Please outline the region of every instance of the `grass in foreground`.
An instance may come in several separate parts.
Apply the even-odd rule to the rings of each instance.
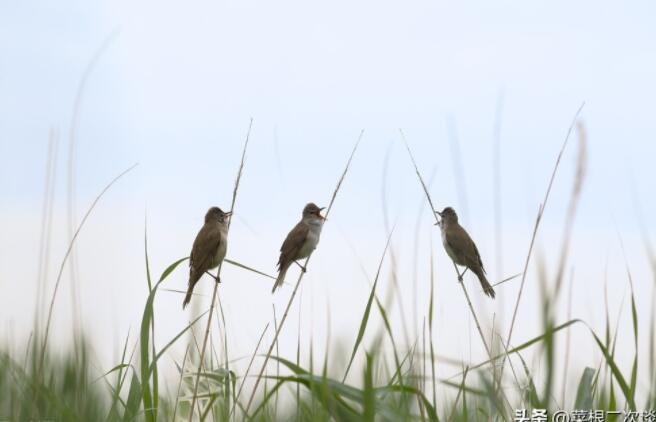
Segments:
[[[557,324],[549,313],[553,298],[545,300],[540,312],[545,326],[544,333],[487,361],[463,370],[460,379],[437,379],[431,369],[438,363],[434,357],[432,341],[416,343],[407,349],[383,346],[396,344],[385,309],[376,296],[378,274],[373,282],[369,298],[363,302],[362,318],[346,368],[332,368],[326,360],[320,368],[304,368],[295,361],[273,355],[270,370],[263,380],[268,385],[249,415],[243,412],[246,394],[240,390],[244,377],[229,370],[216,349],[204,363],[198,390],[194,420],[375,420],[513,420],[515,409],[560,409],[641,410],[654,408],[655,402],[653,367],[646,381],[650,387],[639,396],[637,390],[637,353],[629,371],[622,372],[615,356],[617,334],[609,325],[601,337],[579,319]],[[95,373],[86,341],[81,341],[63,357],[46,354],[43,366],[39,365],[41,340],[38,336],[27,346],[25,356],[15,356],[6,351],[0,352],[0,420],[123,420],[189,420],[197,364],[186,354],[183,362],[178,362],[179,378],[175,385],[161,386],[158,381],[158,364],[171,346],[183,340],[185,334],[204,314],[194,321],[158,351],[152,345],[153,302],[162,283],[186,259],[181,259],[168,267],[153,286],[145,304],[136,352],[132,350],[126,338],[120,361],[104,375]],[[554,397],[554,372],[559,359],[553,352],[556,339],[577,325],[585,329],[603,357],[601,362],[589,362],[590,367],[571,369],[579,380],[576,392],[557,401]],[[542,348],[546,367],[543,374],[532,374],[522,357],[522,352],[530,348]],[[496,369],[504,356],[514,361],[517,380],[507,374],[502,380],[504,398],[495,385]],[[372,312],[378,312],[385,322],[372,343],[365,347],[364,334],[374,328],[370,321]],[[638,324],[635,298],[631,295],[632,331],[637,342],[639,326],[653,326],[654,321]],[[364,364],[355,369],[350,365],[356,355],[364,358]],[[449,389],[456,395],[451,401],[438,400]],[[426,315],[432,319],[432,300]],[[543,385],[536,385],[534,379],[546,380]],[[283,368],[279,372],[272,370],[277,363]],[[384,260],[387,250],[385,246],[380,263]],[[339,378],[327,375],[343,373]],[[654,362],[653,349],[649,361]]]

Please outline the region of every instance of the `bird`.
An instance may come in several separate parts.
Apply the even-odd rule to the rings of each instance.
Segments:
[[[204,224],[195,238],[190,256],[188,289],[182,305],[184,309],[190,301],[192,296],[193,290],[196,284],[205,273],[213,277],[217,283],[220,283],[220,277],[216,277],[209,273],[210,270],[219,266],[225,257],[227,250],[228,221],[233,212],[225,212],[218,207],[211,207],[205,215]]]
[[[495,297],[495,291],[488,281],[485,275],[486,273],[481,258],[480,254],[474,242],[466,231],[458,222],[458,217],[454,209],[450,207],[446,207],[442,212],[435,211],[441,217],[441,221],[435,224],[440,226],[443,245],[447,253],[454,263],[463,266],[470,270],[477,276],[486,295],[494,299]],[[456,266],[459,281],[462,282],[462,275]]]
[[[277,264],[279,273],[272,290],[272,294],[283,284],[286,273],[293,262],[300,266],[302,271],[306,271],[305,267],[296,261],[307,258],[314,250],[317,246],[325,217],[319,213],[326,207],[319,207],[313,203],[309,203],[304,206],[301,220],[289,233],[283,243],[280,250],[280,256]]]

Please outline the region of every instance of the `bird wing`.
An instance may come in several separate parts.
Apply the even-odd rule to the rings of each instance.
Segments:
[[[446,240],[452,250],[457,257],[459,262],[457,263],[471,267],[475,267],[479,266],[483,268],[482,261],[478,250],[475,244],[465,229],[458,225],[447,230]]]
[[[201,275],[209,269],[213,257],[222,241],[223,241],[220,228],[218,224],[205,224],[198,233],[193,244],[190,260],[190,273],[194,273]]]
[[[280,257],[278,263],[279,269],[283,268],[296,259],[300,250],[307,238],[309,231],[309,226],[301,221],[290,231],[282,245],[280,251]]]
[[[475,253],[476,259],[482,270],[484,274],[486,273],[481,257],[476,245],[470,237],[470,240],[473,246],[473,249]]]

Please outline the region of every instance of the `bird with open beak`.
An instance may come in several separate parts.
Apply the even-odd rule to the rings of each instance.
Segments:
[[[283,284],[286,273],[292,263],[296,263],[304,273],[307,270],[297,261],[308,257],[314,250],[317,246],[325,217],[320,214],[324,207],[320,208],[313,203],[308,203],[303,210],[301,221],[290,231],[282,245],[280,251],[278,266],[279,275],[272,289],[272,293]]]
[[[458,276],[459,281],[462,282],[462,275],[455,264],[463,266],[472,271],[478,278],[485,294],[492,298],[495,298],[495,292],[485,276],[485,270],[478,250],[474,242],[466,231],[458,222],[458,217],[454,209],[450,207],[446,207],[442,212],[435,211],[441,217],[441,221],[435,224],[440,226],[443,245],[447,253],[454,263]]]
[[[217,207],[212,207],[206,212],[204,224],[198,233],[194,241],[190,257],[190,270],[187,293],[183,302],[183,310],[191,299],[195,285],[205,273],[214,278],[217,283],[220,283],[220,278],[209,273],[210,270],[219,266],[226,256],[227,248],[228,221],[233,212],[225,212]]]

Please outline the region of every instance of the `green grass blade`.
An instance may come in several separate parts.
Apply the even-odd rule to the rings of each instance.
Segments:
[[[153,394],[153,408],[154,418],[156,421],[159,402],[159,387],[157,366],[152,374]],[[144,254],[145,258],[147,282],[149,291],[150,293],[152,290],[152,285],[150,268],[148,250],[147,225],[146,223],[144,226]],[[155,354],[155,326],[154,317],[150,319],[151,339],[151,352],[154,357]]]
[[[156,415],[153,409],[153,395],[151,389],[149,372],[149,363],[151,355],[149,350],[150,338],[152,334],[153,314],[153,307],[154,291],[151,284],[147,246],[147,237],[144,235],[144,245],[147,280],[149,291],[149,295],[143,316],[140,334],[140,354],[141,376],[141,387],[142,399],[144,407],[145,420],[148,422],[155,422]]]
[[[142,390],[139,379],[134,371],[132,378],[128,395],[128,398],[126,402],[126,408],[124,414],[123,421],[129,421],[135,419],[139,412],[140,405],[141,401],[141,390]]]
[[[157,363],[164,353],[198,321],[210,311],[208,310],[201,314],[196,318],[192,321],[167,343],[154,357],[150,365],[149,370],[149,374],[155,372],[157,367]]]
[[[583,371],[577,390],[576,398],[574,408],[577,409],[593,409],[592,396],[592,388],[593,378],[595,375],[595,371],[593,368],[587,367]]]
[[[545,340],[547,336],[551,335],[576,323],[585,323],[578,319],[573,319],[568,321],[553,328],[552,333],[546,333],[535,337],[511,349],[504,353],[499,354],[483,362],[476,365],[470,367],[469,370],[474,370],[496,361],[503,357],[517,352],[527,348],[541,341]],[[453,377],[460,377],[463,373],[459,373]]]
[[[630,383],[630,388],[631,396],[635,398],[636,386],[637,382],[638,360],[638,341],[639,335],[638,322],[637,309],[636,305],[632,278],[627,265],[627,271],[631,288],[631,305],[632,319],[634,338],[635,353],[632,368]]]
[[[361,322],[351,355],[342,380],[344,382],[346,379],[353,362],[359,346],[364,336],[367,324],[368,324],[371,308],[376,293],[376,289],[382,267],[390,242],[393,231],[389,235],[383,252],[380,260],[376,274]]]
[[[150,380],[152,372],[150,360],[150,345],[151,322],[154,317],[153,304],[156,293],[159,286],[178,265],[188,258],[181,258],[166,268],[158,282],[152,289],[149,294],[143,313],[140,334],[140,348],[141,394],[144,406],[144,411],[146,422],[154,422],[156,418],[156,412],[153,408],[154,403],[153,398],[153,393],[150,386]]]
[[[281,379],[276,384],[271,390],[267,391],[262,401],[249,417],[246,418],[254,420],[258,413],[264,409],[269,401],[279,389],[286,381]]]
[[[434,271],[433,248],[432,238],[431,237],[430,252],[430,286],[429,309],[429,320],[428,318],[430,355],[431,367],[432,402],[433,406],[436,406],[437,399],[436,396],[437,392],[436,387],[436,379],[435,358],[433,336],[434,293]]]
[[[631,389],[612,356],[608,350],[593,330],[588,326],[590,332],[602,353],[614,376],[629,406],[630,410],[636,410],[635,398]]]
[[[114,372],[130,367],[131,365],[123,363],[122,363],[115,366],[94,380],[94,382],[99,380]]]
[[[423,393],[414,387],[406,385],[391,385],[377,389],[377,391],[382,391],[386,392],[390,391],[397,392],[408,393],[416,395],[421,401],[425,407],[429,416],[429,420],[435,422],[439,422],[439,419],[435,410],[435,409],[430,402]]]
[[[373,422],[375,417],[375,394],[373,384],[373,356],[367,353],[366,358],[366,365],[364,373],[363,406],[363,421]]]
[[[276,280],[276,277],[272,276],[261,271],[257,270],[245,265],[233,260],[227,259],[227,258],[223,260],[223,262],[228,263],[232,265],[255,273],[271,279]]]
[[[541,404],[541,401],[538,394],[533,378],[525,361],[519,352],[517,352],[517,356],[518,356],[522,365],[526,376],[529,382],[526,394],[528,397],[528,401],[532,408],[540,408]]]
[[[131,365],[125,363],[126,356],[128,343],[129,339],[129,331],[126,337],[121,357],[121,363],[108,372],[103,377],[114,371],[118,366],[118,371],[116,385],[114,389],[114,393],[112,396],[111,405],[107,417],[108,420],[118,420],[119,418],[117,411],[117,403],[121,403],[125,406],[120,396],[120,392],[122,388],[124,382],[123,369],[127,369]]]
[[[220,395],[216,393],[214,394],[210,394],[210,399],[206,407],[202,413],[200,418],[201,422],[203,422],[207,417],[214,403],[219,396]]]

